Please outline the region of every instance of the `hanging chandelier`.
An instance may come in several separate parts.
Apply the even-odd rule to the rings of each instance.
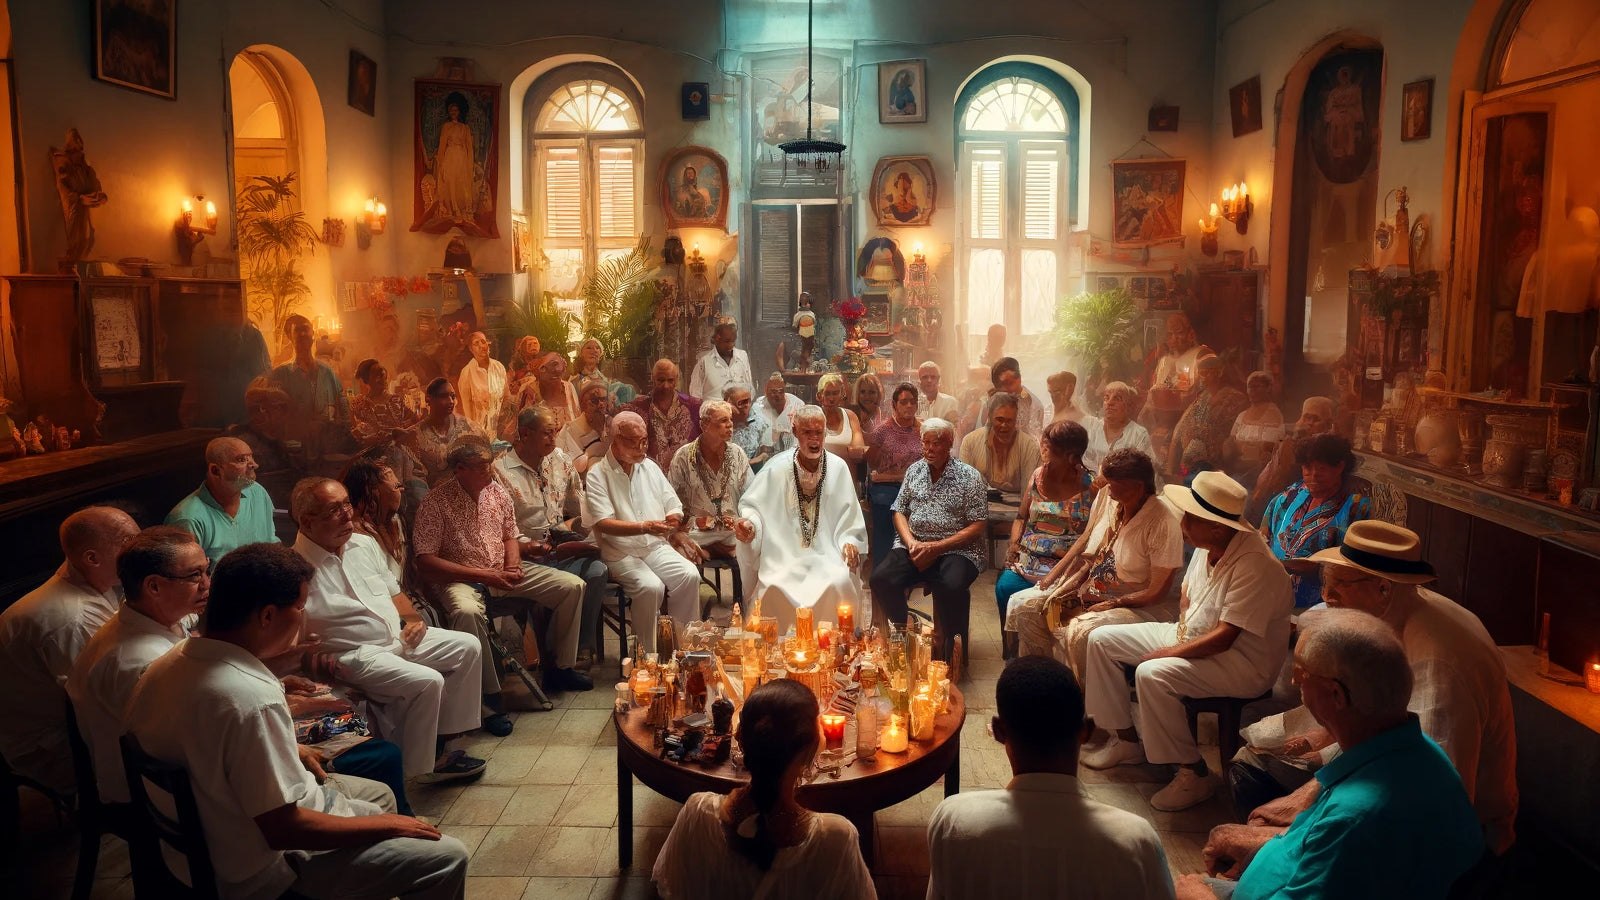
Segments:
[[[793,160],[800,169],[810,168],[820,172],[838,164],[846,146],[839,142],[813,139],[812,128],[814,70],[812,61],[813,53],[814,0],[808,0],[807,61],[807,124],[805,139],[788,141],[778,145],[786,160]]]

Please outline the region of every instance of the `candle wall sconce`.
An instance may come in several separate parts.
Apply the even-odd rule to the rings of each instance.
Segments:
[[[1219,212],[1217,204],[1211,204],[1210,218],[1202,218],[1198,220],[1201,231],[1200,247],[1205,256],[1215,257],[1219,251],[1218,238],[1218,224]]]
[[[180,215],[175,224],[175,232],[181,265],[188,266],[193,265],[193,251],[205,235],[216,234],[218,219],[215,203],[206,200],[201,194],[192,199],[185,199],[181,202]]]
[[[387,221],[387,207],[375,198],[369,198],[366,202],[361,219],[357,223],[357,239],[358,247],[364,250],[370,247],[372,235],[385,233]]]
[[[1235,224],[1238,234],[1243,235],[1247,233],[1249,219],[1253,209],[1253,203],[1250,198],[1247,184],[1240,183],[1223,190],[1220,211],[1222,217]]]

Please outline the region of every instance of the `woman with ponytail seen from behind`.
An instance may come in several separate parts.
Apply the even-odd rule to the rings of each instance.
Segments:
[[[743,708],[736,734],[751,782],[726,796],[708,792],[695,794],[686,802],[656,860],[652,877],[664,900],[700,900],[704,898],[749,898],[753,900],[782,900],[826,897],[841,900],[876,900],[872,877],[860,855],[856,828],[842,816],[808,811],[797,803],[794,792],[804,769],[813,759],[821,742],[816,695],[798,681],[779,679],[754,690]]]

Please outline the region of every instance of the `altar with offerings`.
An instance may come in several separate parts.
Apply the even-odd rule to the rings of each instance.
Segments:
[[[946,797],[959,791],[960,732],[965,716],[965,704],[946,663],[932,660],[931,634],[915,624],[856,630],[851,605],[839,605],[839,622],[814,622],[810,609],[799,609],[792,632],[779,636],[775,619],[754,614],[742,621],[737,609],[728,627],[695,621],[679,635],[665,616],[656,635],[659,654],[647,654],[617,686],[615,718],[617,728],[619,863],[625,869],[632,861],[633,779],[680,804],[696,792],[728,793],[749,779],[734,735],[743,698],[761,684],[781,677],[802,681],[818,696],[823,742],[802,780],[797,800],[810,810],[841,814],[857,825],[864,859],[873,862],[873,813],[916,795],[943,776]],[[959,669],[959,653],[951,661]]]

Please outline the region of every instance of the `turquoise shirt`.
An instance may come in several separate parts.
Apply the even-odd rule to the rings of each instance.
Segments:
[[[263,542],[278,543],[273,518],[273,504],[265,489],[258,483],[253,483],[243,490],[237,516],[231,517],[221,508],[205,484],[179,502],[167,516],[164,524],[180,528],[193,534],[213,564],[229,551],[246,544]]]
[[[1233,894],[1233,900],[1422,900],[1446,898],[1454,882],[1481,859],[1485,847],[1478,819],[1454,768],[1436,743],[1421,732],[1416,715],[1407,722],[1349,749],[1315,774],[1322,788],[1316,803],[1297,817],[1289,830],[1267,842],[1248,865]]]

